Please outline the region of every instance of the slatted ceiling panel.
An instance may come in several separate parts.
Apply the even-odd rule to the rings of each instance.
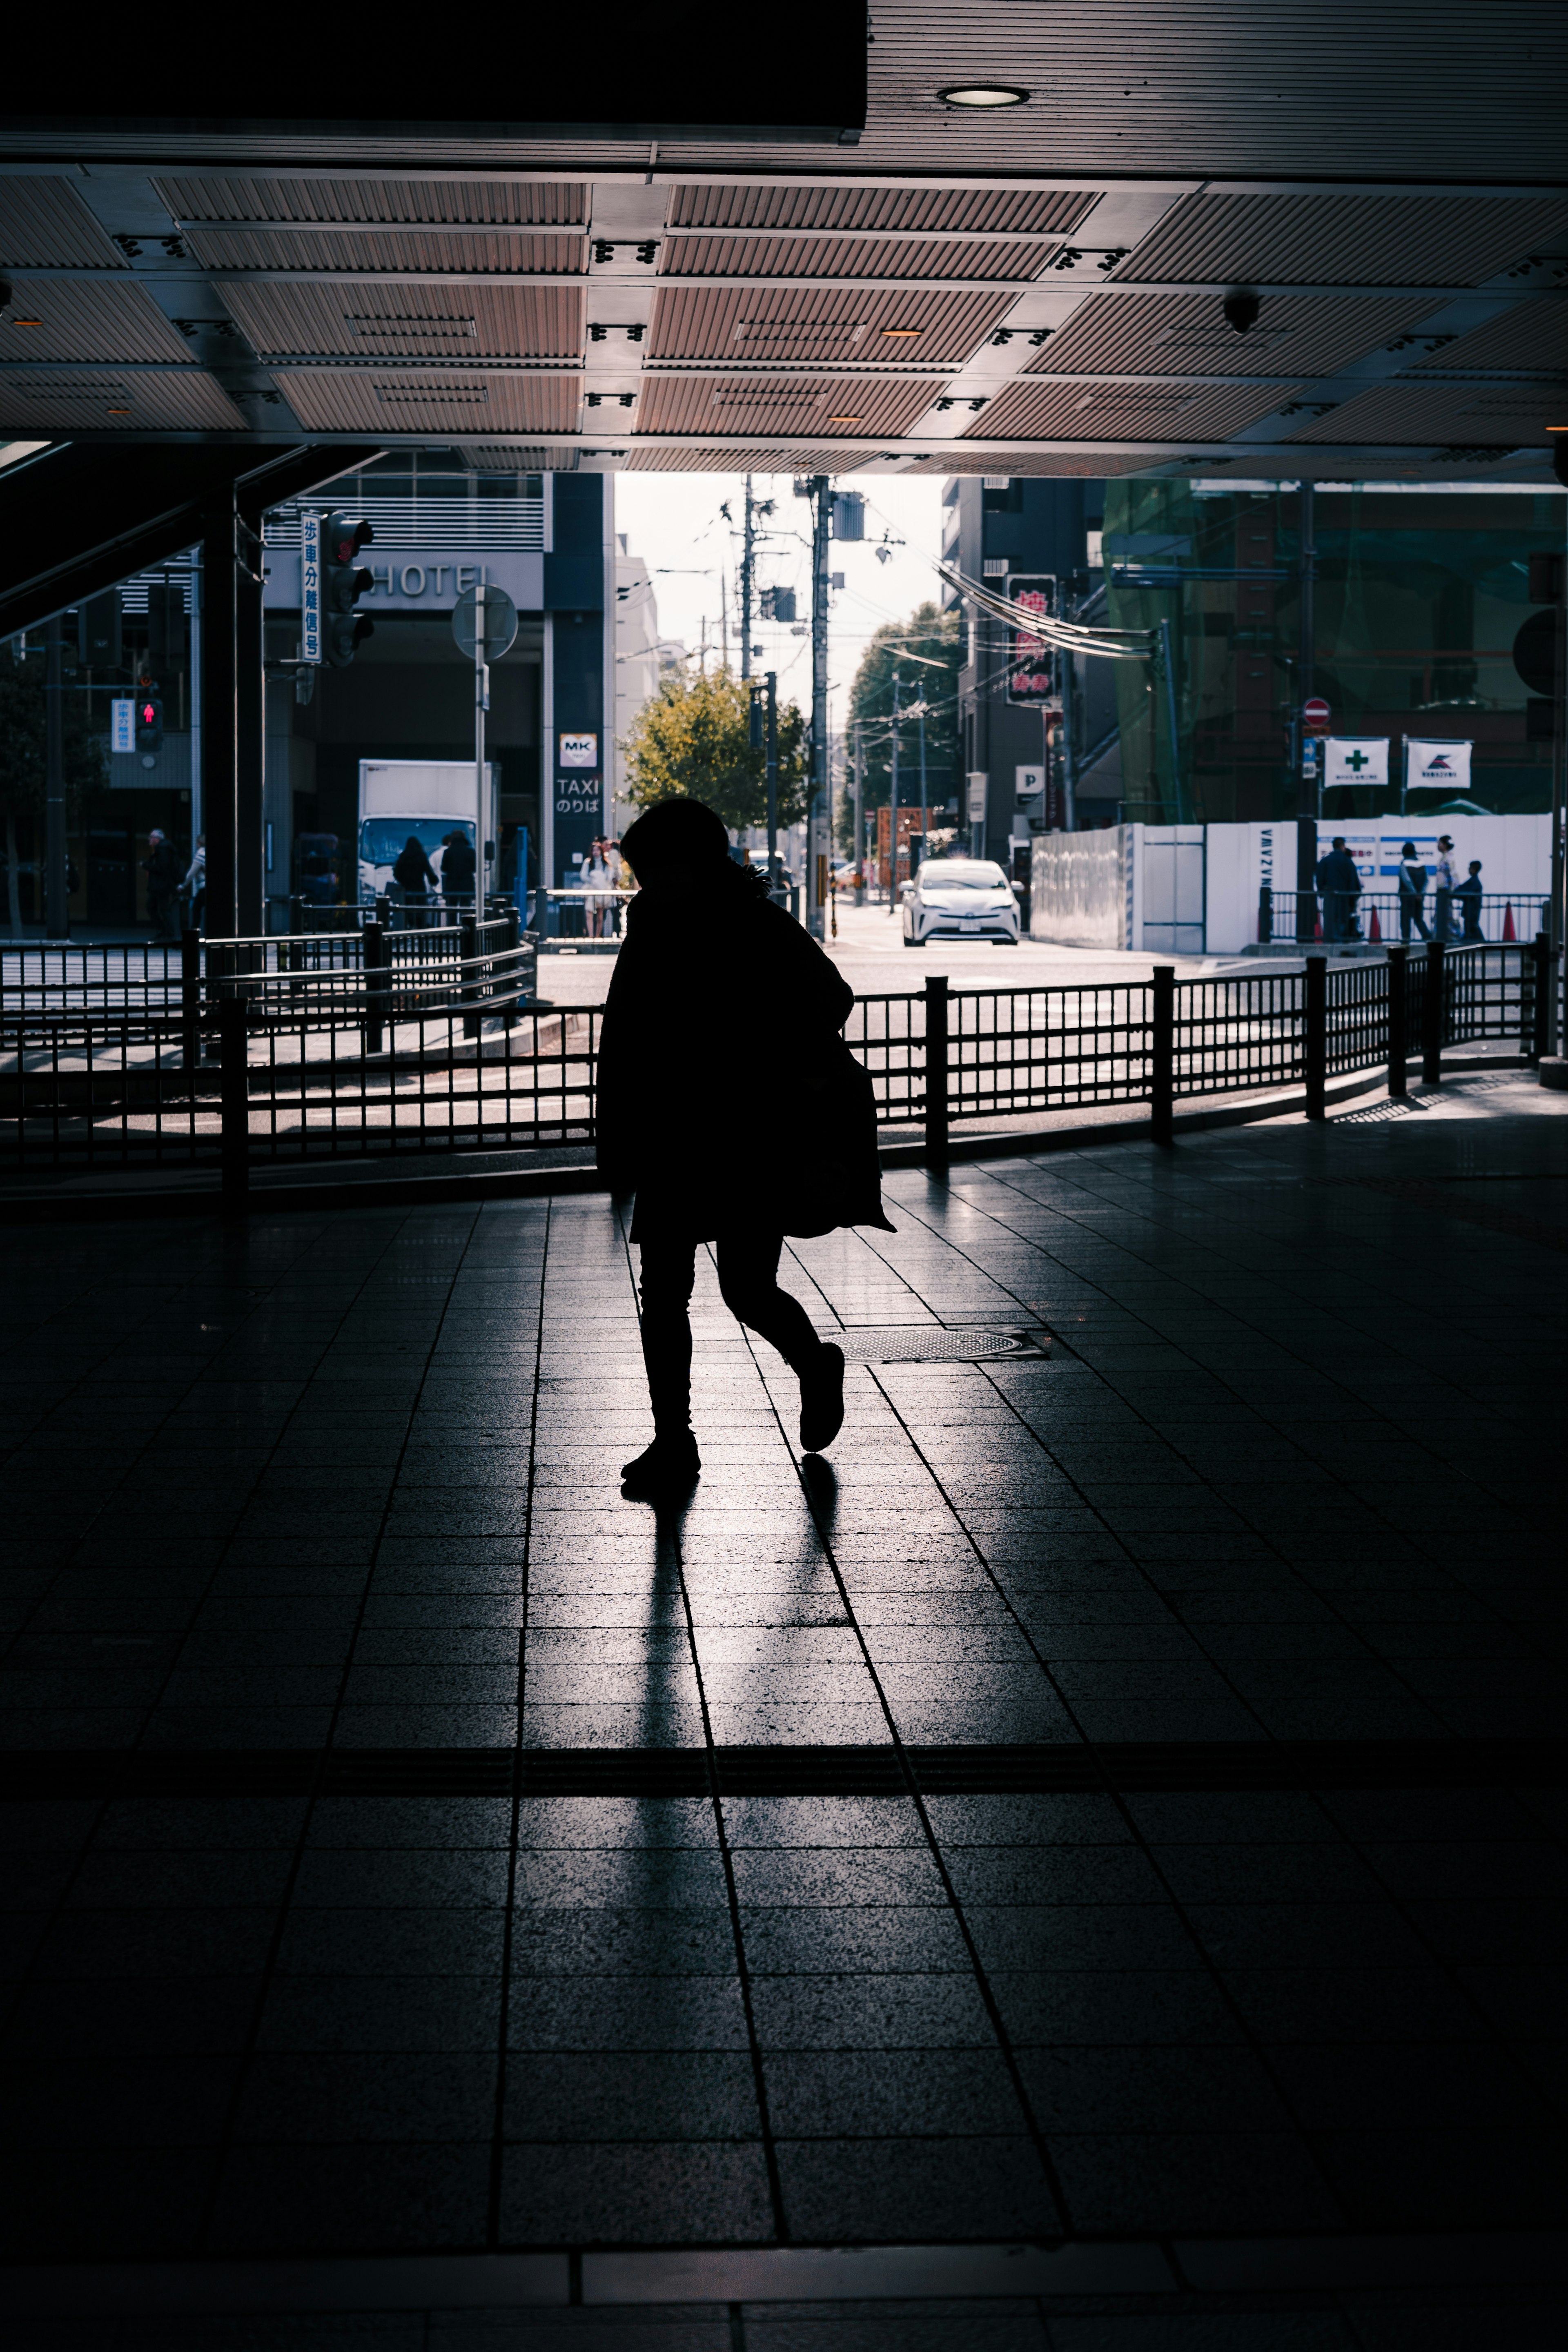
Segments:
[[[632,446],[626,461],[626,470],[637,472],[775,475],[780,477],[806,472],[843,475],[878,463],[878,453],[866,447],[824,446],[815,442],[798,446],[728,446],[714,449]]]
[[[1095,449],[1034,455],[1011,451],[1004,457],[971,448],[937,452],[931,462],[931,471],[942,475],[972,476],[1005,471],[1010,477],[1088,478],[1118,477],[1149,470],[1152,465],[1169,461]]]
[[[205,267],[226,269],[447,271],[467,273],[579,272],[586,267],[586,240],[581,236],[503,231],[421,229],[319,230],[202,229],[184,232],[190,253]]]
[[[1023,188],[983,191],[795,186],[681,186],[674,190],[668,217],[670,227],[801,228],[871,231],[907,230],[1043,233],[1072,230],[1098,199],[1094,193]]]
[[[962,363],[1005,315],[1012,297],[843,288],[765,289],[666,288],[657,294],[647,350],[650,360],[699,359],[805,361],[828,357],[868,362],[890,359],[949,366]]]
[[[1532,373],[1568,369],[1568,302],[1559,299],[1523,302],[1418,361],[1412,355],[1413,373],[1477,370],[1519,370]]]
[[[1372,389],[1302,427],[1290,437],[1300,442],[1521,446],[1544,444],[1547,425],[1568,424],[1568,384],[1499,385],[1429,383],[1405,378]]]
[[[103,431],[244,430],[251,421],[232,403],[215,380],[198,369],[139,372],[121,375],[107,368],[32,373],[25,370],[0,370],[0,430],[40,428],[55,435]]]
[[[574,449],[545,446],[533,446],[465,443],[460,451],[466,467],[479,474],[518,474],[556,470],[575,471],[578,453]]]
[[[277,371],[274,379],[306,431],[415,432],[468,434],[566,432],[576,429],[582,388],[580,378],[458,371],[422,373],[403,370],[346,372],[322,369]]]
[[[849,439],[901,434],[926,410],[941,388],[941,379],[809,377],[799,379],[655,375],[644,377],[637,415],[637,433],[725,434],[818,434]]]
[[[962,436],[966,439],[1029,438],[1075,440],[1167,440],[1177,436],[1205,440],[1220,439],[1274,409],[1289,394],[1289,385],[1129,385],[1076,383],[1044,384],[1016,383],[992,401]]]
[[[1544,241],[1568,240],[1568,202],[1559,199],[1378,194],[1194,194],[1181,201],[1113,273],[1119,279],[1343,284],[1476,284],[1508,268]]]
[[[581,360],[584,342],[584,289],[577,287],[391,285],[373,280],[360,284],[225,286],[226,303],[258,353],[394,358]]]
[[[1170,295],[1091,297],[1028,362],[1032,371],[1288,374],[1331,373],[1383,344],[1432,310],[1431,298],[1279,298],[1267,300],[1258,325],[1243,337],[1227,326],[1215,296]]]
[[[344,179],[304,180],[247,175],[169,178],[153,182],[160,197],[178,221],[240,224],[258,220],[509,226],[584,224],[586,220],[586,186],[579,182],[542,182]]]
[[[716,235],[667,236],[661,248],[660,273],[670,276],[697,275],[777,278],[1031,278],[1046,268],[1056,247],[1049,246],[1025,247],[983,241],[929,244],[871,237],[831,236],[781,239],[763,236]]]
[[[15,279],[9,320],[0,328],[0,362],[81,361],[88,362],[166,362],[177,365],[190,362],[190,347],[142,288],[130,280]],[[37,326],[18,322],[37,320]]]
[[[0,176],[0,265],[9,268],[124,266],[124,257],[68,184],[62,179]]]

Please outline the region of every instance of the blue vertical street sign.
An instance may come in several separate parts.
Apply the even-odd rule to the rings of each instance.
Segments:
[[[300,657],[307,663],[320,664],[323,657],[321,593],[321,516],[318,510],[304,509],[301,519],[301,629]]]
[[[110,704],[111,730],[111,751],[116,754],[133,753],[136,748],[135,725],[135,699],[131,697],[114,697]]]

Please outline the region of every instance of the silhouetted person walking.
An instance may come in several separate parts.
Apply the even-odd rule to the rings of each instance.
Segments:
[[[801,1380],[800,1444],[808,1453],[827,1445],[843,1424],[844,1353],[819,1339],[803,1307],[776,1284],[784,1235],[816,1236],[841,1225],[869,1224],[893,1231],[881,1208],[872,1084],[839,1034],[854,993],[808,933],[769,899],[763,875],[733,863],[723,822],[702,803],[673,799],[651,809],[627,830],[621,851],[638,880],[606,1005],[596,1092],[597,1163],[617,1188],[637,1192],[631,1238],[641,1251],[642,1341],[655,1424],[654,1444],[622,1471],[628,1486],[643,1494],[684,1490],[696,1477],[700,1462],[689,1423],[690,1304],[698,1244],[713,1241],[721,1295],[733,1314],[778,1349]]]

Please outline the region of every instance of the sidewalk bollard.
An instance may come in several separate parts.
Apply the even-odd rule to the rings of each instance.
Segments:
[[[1154,966],[1152,976],[1150,1062],[1151,1119],[1154,1142],[1168,1145],[1173,1140],[1174,1041],[1174,966]]]
[[[1550,1049],[1550,1012],[1555,976],[1556,957],[1549,934],[1543,930],[1536,933],[1530,953],[1531,983],[1525,992],[1523,1048],[1530,1063],[1538,1065]]]
[[[1391,945],[1387,952],[1387,1094],[1392,1098],[1403,1098],[1406,1093],[1407,1024],[1407,947]]]
[[[387,943],[385,932],[379,921],[365,924],[363,933],[363,963],[364,995],[364,1036],[366,1055],[379,1055],[384,1048],[384,1028],[387,992]]]
[[[949,984],[946,976],[927,977],[924,983],[925,1055],[925,1163],[933,1171],[945,1172],[949,1163],[950,1117],[949,1099]]]
[[[226,1202],[242,1202],[248,1192],[249,1156],[247,1020],[246,1003],[236,995],[224,995],[218,1006],[220,1083],[222,1192]]]
[[[195,930],[185,929],[181,938],[181,1016],[183,1065],[187,1073],[198,1070],[201,1057],[201,938]]]
[[[1304,977],[1304,1071],[1307,1119],[1319,1122],[1326,1118],[1327,1040],[1327,958],[1320,956],[1307,958]]]
[[[1446,992],[1445,948],[1440,939],[1427,944],[1425,993],[1423,1002],[1422,1079],[1423,1087],[1437,1087],[1441,1082],[1441,1055],[1445,1034]]]
[[[482,1018],[477,1008],[481,995],[481,988],[476,966],[479,950],[477,928],[473,918],[463,919],[460,932],[460,955],[463,966],[460,996],[465,1008],[462,1022],[462,1034],[465,1039],[478,1040],[481,1036]]]

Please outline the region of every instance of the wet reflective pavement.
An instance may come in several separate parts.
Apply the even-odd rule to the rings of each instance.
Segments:
[[[623,1215],[605,1198],[14,1228],[6,1336],[8,2000],[0,2104],[17,2176],[3,2209],[16,2343],[216,2343],[716,2347],[1387,2347],[1561,2340],[1551,2258],[1563,2189],[1561,1363],[1568,1136],[1556,1098],[1493,1075],[1416,1112],[985,1161],[888,1180],[897,1232],[796,1244],[785,1274],[822,1328],[985,1327],[1030,1336],[1013,1355],[852,1365],[847,1428],[824,1463],[798,1463],[792,1378],[730,1320],[701,1268],[694,1401],[704,1475],[682,1510],[622,1500],[616,1470],[648,1436]],[[287,2317],[173,2321],[195,2264],[373,2258],[365,2282],[419,2254],[454,2266],[396,2314],[382,2288],[300,2284]],[[1001,2272],[944,2299],[911,2271],[804,2289],[773,2247],[1012,2245],[1081,2264],[1018,2296]],[[485,2253],[541,2256],[529,2290],[457,2284]],[[613,2248],[690,2252],[685,2270],[606,2270]],[[100,2281],[95,2318],[42,2264]]]

